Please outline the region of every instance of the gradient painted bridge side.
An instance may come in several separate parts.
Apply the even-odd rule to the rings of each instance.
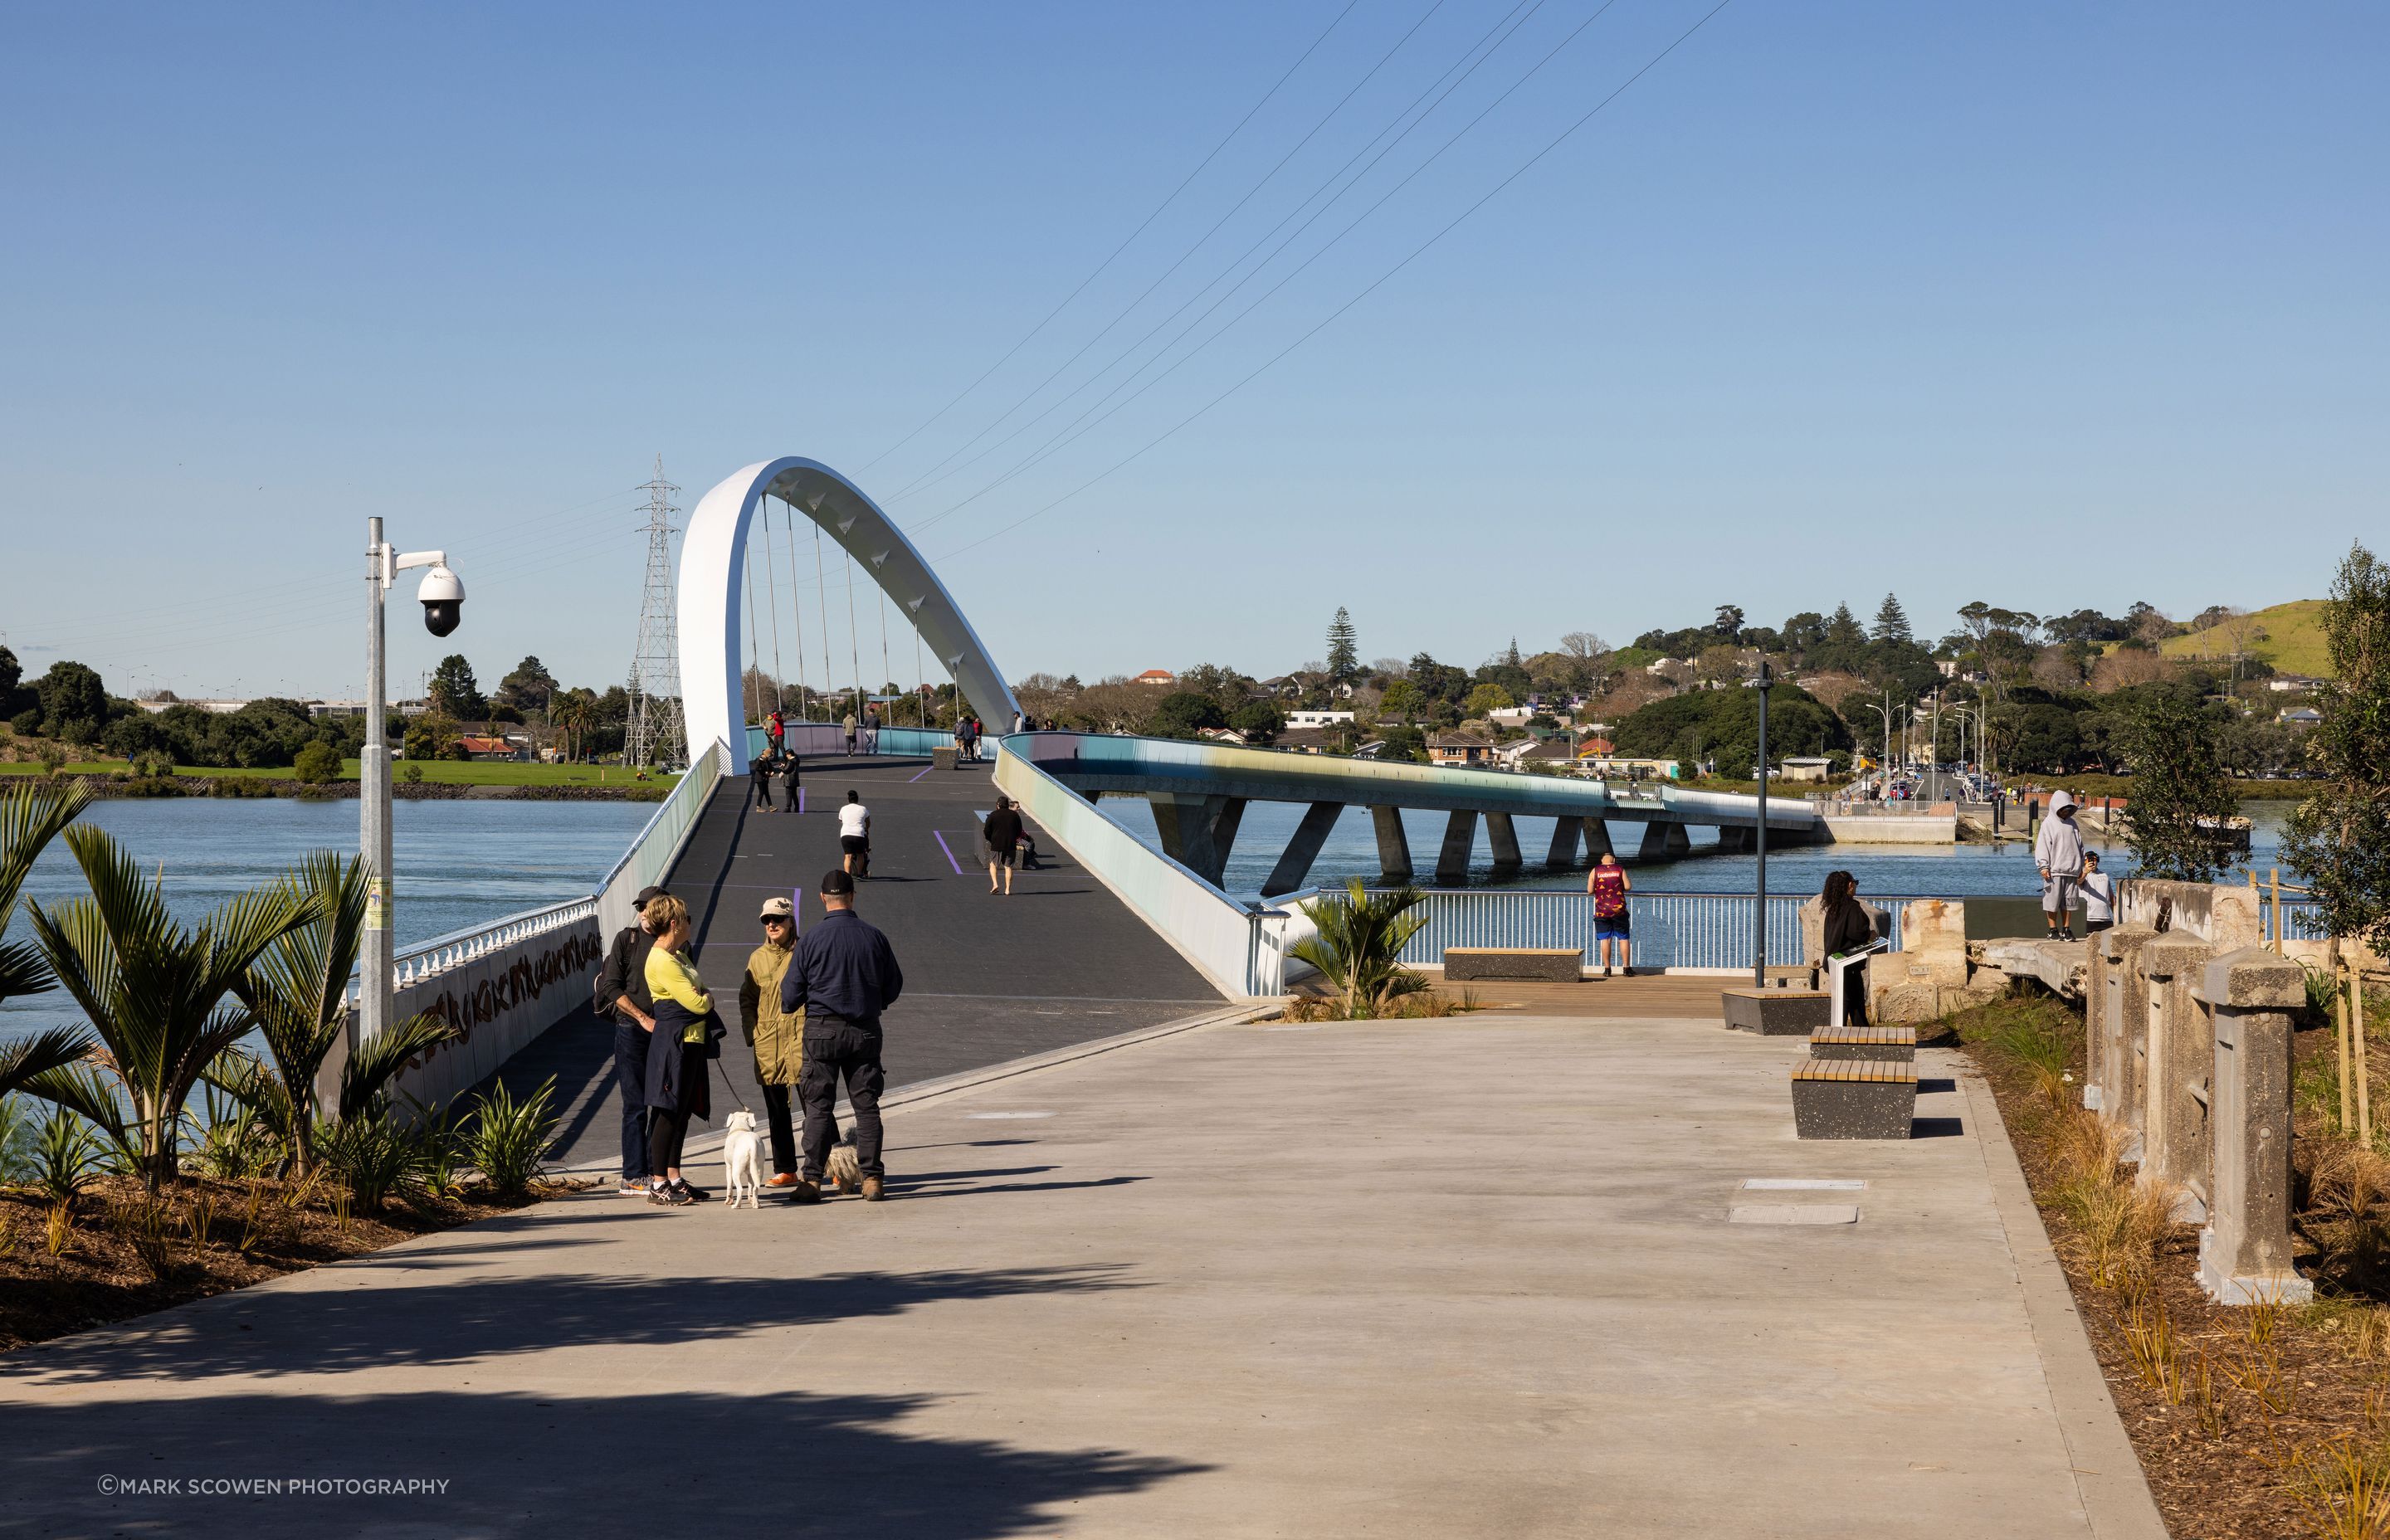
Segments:
[[[1166,853],[1214,885],[1220,880],[1248,802],[1304,802],[1309,808],[1262,891],[1266,896],[1298,890],[1343,807],[1370,808],[1386,880],[1410,881],[1415,868],[1398,813],[1404,809],[1448,812],[1449,819],[1434,871],[1439,886],[1464,885],[1478,818],[1485,819],[1497,875],[1523,865],[1513,820],[1521,815],[1557,820],[1545,865],[1564,867],[1577,859],[1580,841],[1588,857],[1611,849],[1608,821],[1639,822],[1645,826],[1639,853],[1652,857],[1687,853],[1690,826],[1715,827],[1723,853],[1749,849],[1761,816],[1758,798],[1685,790],[1660,784],[1611,782],[1296,753],[1211,743],[1065,732],[1038,732],[1007,737],[1002,745],[1090,801],[1106,794],[1143,796],[1150,802]],[[1824,820],[1806,802],[1770,798],[1766,808],[1770,844],[1822,843],[1831,838]]]

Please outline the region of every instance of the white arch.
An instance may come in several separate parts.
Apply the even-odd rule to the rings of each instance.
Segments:
[[[749,522],[765,496],[783,499],[838,542],[913,620],[977,713],[1002,732],[1009,729],[1018,702],[966,618],[912,544],[875,503],[842,475],[815,460],[790,456],[750,465],[719,482],[699,501],[685,535],[677,582],[678,647],[690,759],[718,739],[729,746],[734,774],[747,769],[739,602]]]

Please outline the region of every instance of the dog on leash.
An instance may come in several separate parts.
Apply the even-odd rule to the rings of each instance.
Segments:
[[[737,1208],[742,1194],[750,1210],[761,1208],[758,1200],[762,1185],[760,1149],[755,1115],[743,1108],[727,1114],[723,1149],[728,1190],[728,1207]]]
[[[859,1162],[851,1129],[833,1148],[829,1158],[827,1172],[828,1180],[840,1192],[851,1195],[860,1191]]]

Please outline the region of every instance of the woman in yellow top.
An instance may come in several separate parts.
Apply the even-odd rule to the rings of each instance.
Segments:
[[[649,1038],[646,1080],[649,1142],[650,1203],[677,1207],[702,1200],[705,1195],[687,1184],[678,1166],[688,1121],[711,1116],[706,1069],[713,1005],[687,954],[691,924],[684,902],[668,896],[653,900],[647,914],[656,928],[656,941],[645,963],[645,982],[653,999],[654,1026]]]

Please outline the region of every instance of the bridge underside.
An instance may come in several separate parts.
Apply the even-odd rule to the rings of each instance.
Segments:
[[[1247,806],[1254,801],[1302,803],[1306,811],[1261,890],[1266,897],[1298,890],[1344,808],[1366,805],[1373,815],[1381,875],[1391,882],[1415,881],[1419,869],[1399,814],[1406,810],[1446,813],[1447,820],[1432,868],[1437,887],[1466,886],[1481,819],[1493,853],[1497,881],[1523,869],[1526,861],[1514,821],[1521,816],[1554,819],[1554,833],[1542,857],[1546,869],[1563,869],[1612,849],[1611,823],[1640,824],[1639,842],[1615,854],[1645,860],[1677,859],[1695,852],[1688,830],[1700,826],[1718,830],[1717,853],[1741,853],[1756,843],[1760,815],[1758,799],[1509,773],[1444,769],[1202,744],[1063,733],[1037,733],[1005,741],[1083,797],[1137,796],[1149,801],[1164,853],[1216,886],[1221,882]],[[1770,799],[1767,816],[1768,843],[1776,848],[1827,841],[1827,826],[1806,803]]]

